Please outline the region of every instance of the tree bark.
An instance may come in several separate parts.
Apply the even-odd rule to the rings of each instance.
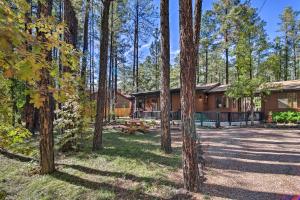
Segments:
[[[161,115],[161,149],[166,153],[171,153],[172,151],[171,145],[170,122],[170,56],[169,21],[169,0],[161,0],[160,2],[161,34],[161,48],[162,52],[161,55],[162,64],[161,83],[161,93],[160,97]]]
[[[88,56],[89,34],[88,36],[89,30],[89,14],[90,4],[90,0],[86,0],[85,14],[84,23],[84,27],[83,44],[83,54],[82,63],[81,74],[82,88],[80,88],[84,91],[86,87],[86,78],[87,62]]]
[[[135,50],[135,60],[134,58],[135,66],[135,70],[134,74],[136,91],[137,93],[139,90],[139,58],[139,0],[136,0],[136,11],[135,28],[135,42],[134,46]]]
[[[75,49],[77,45],[77,36],[78,26],[78,22],[74,8],[70,0],[63,0],[64,4],[63,9],[63,20],[67,27],[64,32],[64,36],[63,37],[65,42],[69,44],[72,44]],[[62,72],[70,72],[72,71],[70,67],[66,66],[62,66]]]
[[[226,84],[229,84],[229,51],[227,47],[225,50],[226,64],[226,69],[224,70],[226,70],[225,74],[226,78]],[[226,42],[225,42],[227,46],[228,39],[227,41],[227,33],[226,35]]]
[[[283,73],[282,64],[282,50],[280,47],[279,54],[279,68],[280,66],[279,80],[278,81],[282,80],[282,71]]]
[[[201,187],[202,181],[201,181],[198,163],[197,146],[197,137],[196,132],[194,115],[195,111],[195,90],[196,86],[195,84],[196,80],[194,40],[193,33],[192,1],[193,0],[179,0],[180,16],[180,69],[181,75],[180,79],[181,83],[181,113],[182,127],[183,149],[183,170],[184,186],[187,190],[192,191],[199,191]]]
[[[155,84],[156,90],[159,90],[159,49],[158,51],[159,47],[158,45],[159,45],[157,41],[155,41],[154,45],[155,43],[155,72],[156,86]],[[156,37],[155,39],[157,39]]]
[[[251,95],[250,100],[251,101],[250,104],[251,120],[251,126],[254,126],[254,95]]]
[[[114,114],[112,119],[114,120],[116,119],[115,108],[117,101],[117,89],[118,91],[117,84],[117,77],[118,79],[117,72],[118,74],[117,69],[118,71],[117,64],[117,49],[115,50],[116,52],[114,54],[114,83],[113,94],[112,107],[112,111]]]
[[[251,34],[250,32],[248,36],[249,48],[249,73],[250,73],[249,75],[251,82],[253,78],[253,73],[252,56],[251,39]],[[251,120],[251,126],[254,126],[254,94],[251,94],[250,100],[250,104]]]
[[[226,84],[229,84],[229,50],[227,44],[228,46],[228,31],[226,28],[225,33],[225,46],[226,44],[225,51],[225,60],[226,58],[225,65],[226,65],[225,68]],[[228,14],[228,10],[226,7],[225,11],[226,17]]]
[[[51,173],[55,170],[54,159],[54,152],[53,145],[54,147],[53,134],[53,128],[54,104],[54,100],[52,94],[48,88],[51,83],[49,71],[45,67],[40,70],[41,75],[39,84],[40,86],[41,97],[43,101],[42,105],[39,110],[40,128],[40,160],[41,174],[47,174]],[[53,4],[52,0],[48,0],[44,3],[39,2],[39,10],[38,12],[40,16],[39,17],[43,16],[46,17],[51,16],[52,4]],[[51,50],[46,53],[46,60],[50,63],[52,58]],[[38,34],[45,43],[47,40],[44,33],[39,32]]]
[[[16,82],[15,78],[11,78],[11,84],[10,88],[11,98],[12,108],[11,106],[12,110],[12,126],[15,127],[16,119],[17,109],[16,94],[15,88]]]
[[[296,44],[294,44],[293,47],[293,58],[294,72],[294,80],[298,79],[297,78],[297,54],[296,50],[297,52],[296,48]]]
[[[64,0],[64,20],[66,24],[68,29],[64,32],[64,38],[67,43],[72,44],[76,49],[77,39],[78,21],[77,22],[76,14],[74,10],[74,8],[70,0]]]
[[[30,102],[31,98],[30,100],[30,95],[26,95],[26,100],[24,110],[25,114],[24,112],[25,118],[25,125],[26,129],[27,129],[32,133],[34,133],[35,130],[34,129],[35,125],[33,124],[35,123],[34,118],[35,109],[33,104],[31,103]]]
[[[109,28],[108,25],[110,4],[111,0],[104,0],[103,4],[103,13],[101,23],[101,33],[100,50],[102,51],[100,54],[100,63],[99,78],[99,82],[97,100],[97,109],[95,126],[93,142],[93,150],[98,150],[102,148],[102,140],[103,122],[105,106],[106,92],[107,69],[108,51]]]
[[[194,36],[195,54],[195,58],[196,74],[198,75],[200,70],[199,69],[199,51],[200,33],[201,24],[202,10],[202,0],[196,0],[195,4],[194,17],[194,28],[193,32]],[[199,78],[196,80],[198,80],[197,83],[199,83]]]
[[[30,95],[26,95],[26,100],[24,108],[25,122],[25,126],[30,132],[34,134],[35,129],[36,125],[35,116],[36,108],[34,108],[34,105],[29,101],[31,100]],[[32,30],[28,27],[28,24],[31,23],[32,9],[32,4],[31,0],[26,0],[26,1],[31,7],[30,12],[27,12],[25,15],[25,31],[27,31],[30,33],[28,34],[32,34]],[[28,89],[30,87],[27,82],[24,86]],[[30,45],[27,50],[31,50],[32,49]]]
[[[208,81],[208,49],[206,46],[205,53],[205,82],[207,85]]]
[[[288,53],[288,33],[286,33],[285,38],[285,68],[284,77],[284,81],[287,81],[288,79],[288,64],[289,60]]]
[[[132,70],[133,80],[132,79],[133,83],[132,81],[133,86],[133,89],[135,92],[136,88],[136,67],[135,69],[136,61],[136,50],[135,45],[136,47],[136,41],[137,37],[136,34],[136,30],[134,33],[134,42],[133,46],[134,44],[133,59],[133,70],[132,68],[133,72]],[[136,25],[135,26],[136,28]]]
[[[110,53],[109,70],[108,88],[107,92],[108,92],[107,104],[108,103],[107,107],[108,111],[108,114],[107,119],[109,123],[111,119],[112,110],[113,92],[113,77],[114,59],[114,36],[113,25],[114,15],[113,11],[114,7],[113,8],[113,3],[111,3],[110,24]]]

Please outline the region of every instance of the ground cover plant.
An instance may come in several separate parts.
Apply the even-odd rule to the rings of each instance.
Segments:
[[[300,123],[300,112],[294,111],[289,111],[285,112],[274,112],[272,115],[273,120],[278,123]]]

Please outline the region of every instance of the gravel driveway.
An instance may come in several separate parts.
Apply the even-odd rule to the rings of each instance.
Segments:
[[[233,129],[202,129],[198,130],[204,143],[204,149],[206,153],[207,164],[206,166],[208,179],[203,192],[207,199],[263,199],[269,200],[278,199],[287,199],[288,195],[300,195],[300,130],[286,129],[231,128]]]

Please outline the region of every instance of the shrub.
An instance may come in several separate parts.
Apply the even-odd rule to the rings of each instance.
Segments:
[[[300,112],[288,111],[286,112],[274,112],[272,115],[273,122],[274,121],[278,123],[300,123]]]
[[[58,145],[60,150],[64,152],[69,151],[76,150],[79,146],[79,142],[78,142],[82,136],[81,134],[82,134],[84,127],[84,120],[81,111],[82,111],[82,107],[79,103],[79,97],[76,95],[71,95],[67,94],[68,100],[64,103],[63,104],[61,109],[59,109],[55,110],[55,115],[56,113],[57,117],[54,122],[55,128],[55,129],[60,135]]]
[[[8,124],[1,124],[0,127],[0,148],[7,149],[8,149],[14,152],[29,155],[32,151],[30,145],[27,145],[27,147],[23,147],[25,146],[21,144],[24,144],[32,135],[30,131],[29,131],[25,128],[21,126],[14,127]]]

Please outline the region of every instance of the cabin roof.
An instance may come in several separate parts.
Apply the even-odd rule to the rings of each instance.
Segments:
[[[287,91],[300,90],[300,80],[291,80],[289,81],[272,82],[270,82],[265,84],[266,87],[270,89],[268,90],[275,91]]]
[[[213,88],[218,86],[221,84],[219,83],[212,83],[208,84],[200,84],[196,86],[196,90],[199,91],[207,92]],[[131,95],[135,96],[148,95],[158,95],[160,94],[160,90],[155,90],[157,91],[147,91],[132,93]],[[173,88],[169,90],[171,91],[169,92],[180,92],[180,88]]]
[[[290,80],[290,81],[270,82],[265,84],[266,87],[270,89],[268,90],[275,91],[285,91],[300,90],[300,80]],[[196,86],[196,90],[200,90],[204,92],[211,93],[226,92],[228,88],[231,85],[222,85],[219,83],[212,83],[208,84],[201,84]],[[150,91],[133,93],[131,94],[132,96],[151,95],[159,95],[160,91],[158,90],[154,91]],[[169,91],[173,92],[180,92],[180,88],[174,88]]]
[[[116,93],[118,93],[116,94],[125,98],[126,99],[131,100],[135,99],[133,98],[135,97],[129,94],[125,94],[118,90]],[[94,92],[94,93],[91,94],[96,95],[98,94],[98,88],[96,88]],[[87,92],[89,92],[88,90]]]
[[[132,95],[124,94],[119,91],[117,91],[117,94],[129,100],[135,99],[134,98]]]
[[[226,92],[229,86],[230,85],[220,85],[216,87],[215,87],[212,89],[207,92],[209,93],[224,92]]]
[[[289,81],[271,82],[266,83],[261,87],[267,88],[271,91],[287,91],[300,90],[300,80],[291,80]],[[226,92],[228,88],[231,85],[220,85],[216,87],[215,87],[207,92],[209,93]]]
[[[221,83],[211,83],[209,84],[200,84],[196,86],[196,89],[201,90],[205,90],[203,91],[207,92],[221,85],[219,84]]]

